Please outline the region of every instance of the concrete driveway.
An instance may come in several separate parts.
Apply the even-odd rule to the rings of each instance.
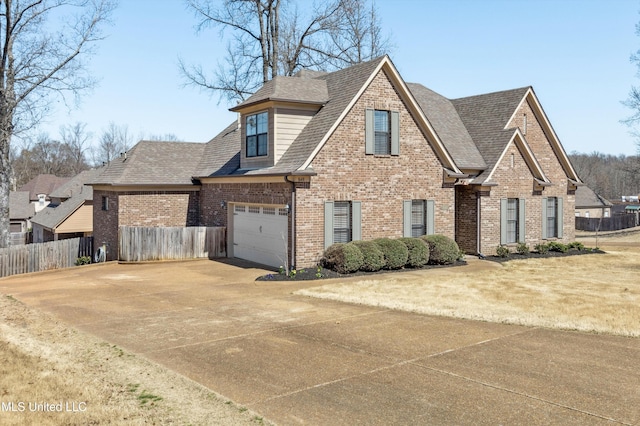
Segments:
[[[188,262],[132,265],[105,264],[0,280],[0,293],[9,294],[31,306],[52,313],[69,324],[146,357],[188,377],[279,424],[601,424],[608,423],[640,425],[640,339],[615,337],[434,317],[308,298],[291,294],[295,290],[320,283],[255,282],[254,278],[267,272],[244,265],[201,260]]]

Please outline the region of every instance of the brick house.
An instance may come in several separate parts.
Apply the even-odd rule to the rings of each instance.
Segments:
[[[531,87],[522,88],[452,100],[448,100],[419,85],[410,85],[418,100],[460,168],[468,176],[458,180],[456,187],[456,239],[461,249],[468,253],[494,254],[499,245],[515,246],[520,242],[532,245],[548,240],[570,241],[574,238],[575,190],[582,184]]]
[[[180,193],[193,192],[197,218],[179,223],[227,227],[227,254],[272,266],[288,264],[303,267],[314,266],[325,248],[334,242],[438,233],[454,238],[466,252],[492,254],[499,244],[536,243],[546,239],[573,239],[574,192],[579,180],[531,87],[451,101],[420,85],[405,83],[388,56],[331,73],[303,72],[293,77],[275,77],[249,98],[232,109],[239,119],[206,144],[185,144],[180,160]],[[129,223],[144,210],[142,175],[136,179],[140,150],[155,150],[158,156],[149,166],[159,170],[154,180],[157,190],[169,188],[170,162],[160,152],[161,143],[140,142],[130,156],[137,159],[118,159],[111,167],[119,170],[120,183],[104,181],[94,188],[96,197],[106,197],[109,190],[120,199],[113,210],[96,210],[95,223],[104,222],[105,235],[117,235],[117,226]],[[130,198],[128,206],[121,204],[127,185]],[[177,209],[183,215],[185,204]]]

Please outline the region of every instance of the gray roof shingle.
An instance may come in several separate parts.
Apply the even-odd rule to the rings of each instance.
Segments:
[[[28,191],[18,191],[14,192],[12,191],[9,195],[9,213],[10,219],[14,219],[16,220],[23,219],[27,219],[33,216],[35,212],[35,208],[33,204],[30,200],[30,195]]]
[[[277,163],[271,167],[249,170],[240,170],[241,134],[239,124],[236,120],[206,144],[140,141],[127,155],[111,162],[93,183],[117,185],[192,184],[192,177],[285,174],[299,171],[332,128],[379,65],[387,56],[330,73],[302,73],[296,77],[278,77],[267,83],[252,96],[233,110],[267,100],[281,100],[324,104],[306,125]],[[481,184],[493,168],[516,129],[505,129],[508,121],[528,91],[528,87],[451,100],[444,97],[419,84],[408,83],[407,86],[457,166],[466,169],[484,170],[474,181]]]
[[[228,175],[233,173],[240,167],[241,131],[238,126],[238,122],[234,121],[215,137],[207,143],[200,162],[197,168],[194,172],[194,176],[198,177]]]
[[[93,184],[116,185],[191,185],[194,172],[202,158],[205,151],[206,144],[202,143],[139,141],[131,150],[110,162],[96,178],[89,182]]]
[[[69,178],[64,178],[49,174],[40,174],[19,188],[18,191],[28,191],[30,194],[30,200],[34,201],[38,201],[38,194],[44,194],[48,196],[56,189],[71,179]]]
[[[63,185],[59,187],[50,194],[50,197],[55,198],[66,199],[82,194],[85,200],[93,200],[92,187],[86,184],[94,179],[103,171],[102,167],[97,169],[87,170],[81,172]]]
[[[464,169],[476,169],[480,170],[486,168],[486,164],[483,158],[457,112],[452,102],[446,98],[420,84],[414,83],[407,83],[408,87],[442,142],[458,167]]]
[[[456,99],[451,101],[488,167],[474,182],[482,182],[493,169],[514,133],[515,129],[504,129],[512,115],[530,88],[527,87]]]
[[[75,196],[57,205],[50,204],[42,210],[40,211],[31,219],[32,223],[39,224],[48,229],[54,229],[57,227],[74,212],[86,202],[83,196]]]
[[[247,106],[268,100],[275,101],[290,101],[300,103],[323,104],[329,100],[328,95],[326,82],[319,79],[308,78],[305,74],[299,77],[277,76],[267,82],[255,93],[246,100],[230,110],[235,111]]]
[[[609,201],[594,192],[592,189],[585,185],[580,185],[582,186],[578,186],[575,192],[575,208],[600,207],[610,207],[614,204]]]
[[[239,170],[241,142],[240,137],[240,129],[235,129],[237,122],[231,125],[208,143],[206,157],[213,155],[221,158],[208,158],[201,163],[196,176],[249,175],[279,174],[290,173],[298,170],[311,155],[315,149],[355,96],[376,68],[385,57],[383,57],[330,73],[315,73],[302,77],[288,77],[299,81],[298,88],[311,83],[313,88],[318,86],[314,81],[320,81],[326,86],[328,93],[328,101],[308,123],[281,158],[275,166],[253,170]]]

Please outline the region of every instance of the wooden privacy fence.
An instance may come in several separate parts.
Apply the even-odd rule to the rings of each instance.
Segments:
[[[575,217],[575,226],[576,230],[588,231],[592,232],[599,231],[613,231],[630,228],[638,226],[638,220],[636,214],[623,214],[605,218],[597,218]]]
[[[121,226],[119,230],[119,261],[126,261],[175,260],[184,259],[226,257],[226,227],[139,227]]]
[[[87,255],[91,255],[90,237],[88,238],[74,238],[44,243],[21,245],[0,249],[0,277],[26,273],[65,268],[74,266],[78,258],[88,251]]]

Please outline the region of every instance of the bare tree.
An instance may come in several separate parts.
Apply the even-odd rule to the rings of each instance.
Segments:
[[[628,195],[638,195],[640,192],[640,173],[638,173],[640,162],[639,156],[616,156],[595,152],[588,154],[584,154],[572,152],[569,156],[572,163],[581,179],[593,190],[600,195],[610,200],[619,200],[621,196]]]
[[[123,153],[130,149],[133,139],[129,132],[127,125],[118,125],[113,122],[110,122],[107,128],[103,130],[97,145],[93,152],[93,159],[94,165],[99,166],[108,163]]]
[[[79,154],[76,148],[67,142],[52,139],[47,133],[40,133],[34,138],[25,138],[23,147],[18,154],[14,154],[12,165],[18,187],[40,174],[52,174],[61,177],[73,177],[82,171],[90,168],[85,160],[83,151]]]
[[[67,157],[70,159],[70,169],[74,176],[75,175],[88,168],[86,153],[90,145],[91,145],[92,133],[86,130],[87,125],[86,123],[76,122],[76,123],[63,126],[60,129],[60,135],[64,146],[68,151]]]
[[[228,44],[225,59],[211,75],[199,65],[187,65],[181,59],[180,67],[187,83],[203,89],[216,91],[223,97],[231,101],[243,100],[254,92],[265,82],[279,75],[289,76],[304,68],[327,71],[368,60],[385,53],[390,47],[389,40],[381,36],[381,28],[373,3],[369,9],[369,0],[334,0],[313,5],[306,14],[301,13],[293,0],[226,0],[220,5],[216,0],[185,0],[199,21],[196,30],[201,31],[210,27],[219,27],[221,35],[230,34],[232,39]]]
[[[382,34],[381,23],[374,3],[368,4],[368,0],[341,0],[341,13],[335,23],[330,28],[329,37],[323,50],[326,54],[329,64],[334,68],[342,68],[363,62],[385,54],[392,46],[390,37]]]
[[[43,116],[49,112],[53,96],[69,94],[75,97],[95,83],[86,69],[83,59],[102,36],[100,30],[115,6],[111,0],[0,0],[0,123],[0,248],[8,246],[9,237],[9,193],[12,174],[10,161],[11,141],[13,135],[38,123]]]

